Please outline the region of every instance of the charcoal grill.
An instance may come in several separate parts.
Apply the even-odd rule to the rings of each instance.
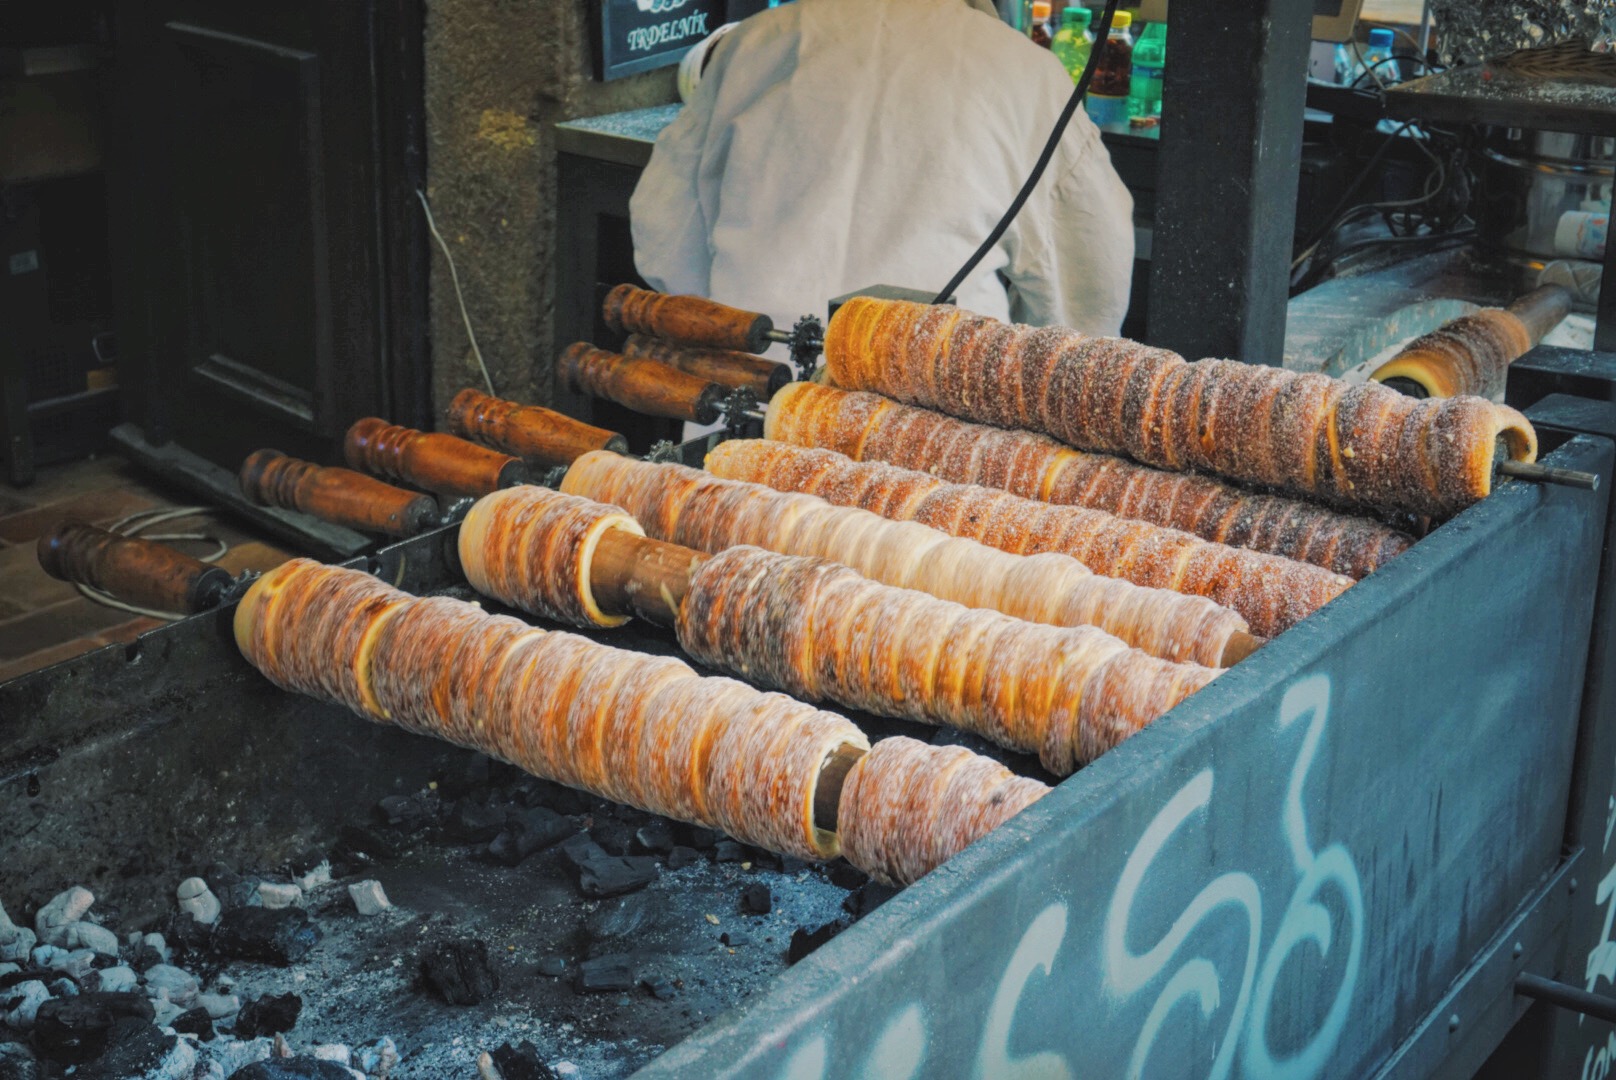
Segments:
[[[1616,640],[1613,635],[1610,487],[1616,426],[1616,356],[1538,349],[1512,367],[1510,397],[1537,424],[1549,464],[1601,474],[1599,491],[1510,482],[1129,741],[1063,782],[1049,797],[788,969],[781,958],[717,1019],[696,1018],[636,1075],[651,1077],[1015,1076],[1469,1076],[1494,1052],[1558,1075],[1609,1059],[1613,1028],[1517,994],[1523,973],[1610,994],[1615,863],[1607,821],[1616,803]],[[274,689],[240,658],[221,609],[0,685],[0,804],[8,894],[46,895],[74,881],[129,894],[129,862],[155,868],[185,860],[206,831],[213,857],[267,859],[332,832],[358,804],[418,787],[469,755]],[[359,564],[415,593],[463,592],[451,526],[384,547]],[[600,638],[618,646],[671,651],[671,638],[633,627]],[[874,735],[913,728],[856,716]],[[698,460],[705,444],[686,444],[679,455]]]

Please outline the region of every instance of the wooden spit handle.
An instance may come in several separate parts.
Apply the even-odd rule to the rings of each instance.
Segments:
[[[739,351],[682,346],[641,334],[632,334],[627,340],[622,350],[624,356],[658,361],[702,379],[734,388],[748,388],[762,402],[770,401],[774,393],[792,380],[792,371],[787,365]]]
[[[604,321],[614,332],[647,334],[682,345],[759,353],[767,347],[774,323],[767,315],[740,310],[699,296],[662,294],[622,283],[611,290],[603,304]]]
[[[347,462],[352,468],[374,473],[430,491],[450,495],[480,496],[530,480],[528,469],[521,460],[447,434],[422,432],[372,417],[356,421],[347,432],[344,449]]]
[[[633,615],[662,626],[675,626],[680,607],[689,588],[691,573],[710,556],[692,549],[642,536],[621,528],[611,528],[602,533],[595,549],[590,567],[590,586],[597,605],[609,615]]]
[[[1572,298],[1570,292],[1562,286],[1550,284],[1537,288],[1517,299],[1507,306],[1506,310],[1520,321],[1534,345],[1563,320],[1570,311]]]
[[[569,465],[583,454],[596,450],[626,453],[629,445],[622,435],[589,425],[558,412],[538,406],[521,404],[487,395],[471,387],[459,392],[449,406],[447,417],[454,434],[520,457],[529,465],[544,468]]]
[[[255,503],[295,510],[328,522],[358,530],[402,537],[414,536],[439,523],[438,505],[430,495],[405,490],[352,470],[336,467],[325,467],[285,455],[273,449],[260,449],[245,459],[239,474],[240,487],[246,497]]]
[[[656,361],[629,357],[603,350],[585,342],[578,342],[568,347],[561,355],[560,369],[567,386],[574,391],[608,399],[640,413],[702,424],[711,424],[720,417],[719,405],[727,392],[724,387]]]
[[[37,542],[37,557],[45,573],[60,580],[85,585],[132,605],[169,613],[188,614],[218,605],[234,581],[226,569],[208,564],[158,542],[121,536],[92,525],[64,521],[42,535]]]

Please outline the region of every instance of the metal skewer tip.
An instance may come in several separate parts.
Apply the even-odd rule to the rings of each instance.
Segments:
[[[1600,475],[1590,472],[1547,466],[1537,463],[1506,459],[1497,463],[1497,471],[1504,475],[1517,478],[1564,485],[1591,491],[1599,489]]]

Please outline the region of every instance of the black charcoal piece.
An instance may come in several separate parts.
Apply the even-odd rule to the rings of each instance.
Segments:
[[[754,883],[746,887],[742,892],[740,900],[740,908],[743,913],[754,915],[766,915],[772,911],[773,901],[773,895],[768,885],[761,883]]]
[[[552,954],[540,958],[536,964],[536,969],[539,974],[549,977],[560,977],[567,969],[567,961],[562,957]]]
[[[89,1062],[78,1067],[73,1074],[76,1080],[127,1080],[131,1077],[142,1077],[156,1073],[175,1051],[178,1040],[177,1036],[164,1034],[152,1021],[126,1015],[116,1020],[107,1034],[105,1051]]]
[[[611,855],[622,856],[631,854],[635,840],[635,829],[619,821],[606,821],[598,824],[589,830],[589,834],[604,851]]]
[[[872,880],[852,892],[844,899],[843,906],[845,911],[857,918],[866,916],[899,892],[898,888],[885,885]]]
[[[823,945],[849,925],[845,920],[839,919],[812,927],[799,927],[793,931],[788,948],[787,957],[788,964],[795,964]]]
[[[162,924],[159,930],[175,959],[190,953],[204,950],[208,947],[216,927],[197,922],[188,912],[178,912],[170,915]],[[175,961],[159,959],[159,963]]]
[[[504,810],[487,807],[468,798],[459,801],[449,819],[448,826],[449,834],[456,839],[468,843],[487,843],[499,834],[506,821]]]
[[[626,937],[642,931],[651,921],[653,914],[651,897],[644,894],[635,894],[620,897],[602,904],[599,909],[590,915],[585,923],[585,931],[595,940]]]
[[[245,907],[224,912],[218,921],[213,937],[213,948],[223,957],[261,962],[279,966],[288,966],[299,961],[311,951],[321,936],[319,928],[312,923],[306,910],[296,907],[269,909],[258,907]]]
[[[0,1041],[0,1080],[44,1080],[45,1073],[32,1052],[25,1046],[19,1043]]]
[[[685,826],[685,839],[689,846],[702,850],[710,849],[725,837],[720,831],[698,826]]]
[[[830,864],[826,870],[826,877],[829,882],[839,887],[850,890],[860,887],[869,880],[868,876],[845,861],[839,860]]]
[[[670,870],[676,870],[703,861],[703,855],[695,848],[676,844],[667,855],[666,864]]]
[[[615,954],[584,961],[579,965],[576,988],[579,992],[589,993],[600,992],[620,992],[634,988],[637,982],[633,958],[624,954]]]
[[[204,1041],[211,1040],[215,1034],[210,1016],[205,1008],[197,1007],[175,1017],[169,1024],[177,1033],[194,1035]]]
[[[676,987],[673,980],[659,976],[642,979],[641,983],[650,994],[659,1000],[667,1001],[673,999],[676,995]]]
[[[520,1043],[507,1043],[491,1052],[491,1057],[503,1080],[557,1080],[557,1075],[542,1059],[533,1043],[524,1041]]]
[[[673,830],[668,822],[661,820],[656,820],[636,830],[634,834],[634,846],[637,852],[651,854],[667,854],[674,848]]]
[[[619,896],[643,887],[655,880],[658,874],[658,865],[656,859],[646,856],[617,857],[613,856],[600,856],[584,862],[579,868],[579,889],[586,897],[601,899]]]
[[[577,833],[577,826],[568,819],[543,806],[524,810],[512,817],[489,846],[488,856],[495,861],[514,866],[536,852],[548,848]]]
[[[302,1055],[288,1058],[272,1058],[250,1064],[232,1074],[229,1080],[352,1080],[354,1074],[335,1062]]]
[[[608,857],[606,852],[586,833],[580,833],[561,843],[560,848],[563,859],[576,869],[581,869],[587,862],[600,858]]]
[[[479,939],[456,939],[433,943],[423,952],[420,962],[421,979],[424,985],[448,1003],[466,1005],[480,1003],[498,990],[498,978],[489,961],[486,944]]]
[[[66,1064],[78,1064],[99,1056],[108,1048],[110,1033],[118,1020],[126,1018],[148,1022],[154,1019],[154,1007],[142,994],[97,992],[46,1001],[40,1005],[33,1030],[34,1045],[40,1054],[50,1060]]]
[[[723,840],[716,843],[714,847],[714,856],[716,861],[720,863],[750,861],[746,848],[738,842],[731,840]]]
[[[233,1030],[234,1038],[245,1039],[282,1034],[293,1029],[301,1013],[303,1003],[298,995],[290,993],[279,995],[265,995],[256,1000],[245,1003],[237,1015]]]

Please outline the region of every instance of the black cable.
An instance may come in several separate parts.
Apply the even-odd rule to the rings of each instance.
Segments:
[[[1119,0],[1107,0],[1098,28],[1093,49],[1073,92],[1056,123],[1034,167],[1010,206],[978,249],[955,274],[933,300],[934,305],[943,303],[951,296],[1003,236],[1029,198],[1048,166],[1072,117],[1081,105],[1106,43]]]

